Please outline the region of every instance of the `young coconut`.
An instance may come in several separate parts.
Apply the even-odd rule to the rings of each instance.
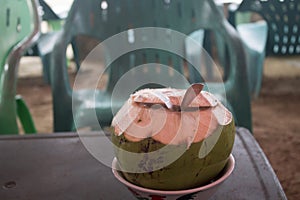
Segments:
[[[137,92],[130,96],[130,97],[114,118],[112,124],[115,130],[112,136],[112,141],[115,146],[115,153],[123,175],[126,179],[134,184],[147,188],[163,190],[176,190],[187,189],[203,185],[213,180],[220,172],[224,167],[231,153],[234,141],[235,131],[234,123],[232,115],[212,94],[201,90],[204,85],[196,84],[191,86],[188,90],[184,90],[168,88],[160,89],[144,89]]]

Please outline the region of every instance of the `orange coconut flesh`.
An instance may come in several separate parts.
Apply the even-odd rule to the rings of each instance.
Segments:
[[[188,105],[189,111],[175,111],[164,106],[165,102],[160,98],[157,97],[162,94],[164,99],[168,99],[172,105],[180,106],[182,100],[186,90],[183,90],[168,88],[163,89],[144,89],[137,92],[132,95],[119,111],[113,120],[112,125],[115,129],[115,134],[118,135],[124,134],[125,138],[130,141],[137,142],[149,137],[164,144],[172,144],[176,145],[185,143],[188,147],[192,143],[201,141],[215,131],[218,126],[227,125],[232,121],[232,116],[230,112],[210,93],[203,91]]]

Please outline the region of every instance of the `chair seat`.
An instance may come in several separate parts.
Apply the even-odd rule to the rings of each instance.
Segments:
[[[258,52],[259,53],[263,54],[265,47],[267,39],[267,33],[268,29],[267,24],[265,21],[257,21],[259,22],[252,23],[238,24],[236,28],[239,33],[242,40],[249,48]]]
[[[41,35],[38,40],[37,47],[38,45],[38,49],[40,56],[43,56],[52,52],[55,44],[55,42],[59,36],[58,31],[53,31],[55,32],[50,32],[45,34],[41,34]]]
[[[113,112],[117,112],[121,108],[124,103],[124,99],[112,99],[112,94],[107,91],[93,90],[89,90],[85,89],[87,90],[82,90],[74,91],[73,98],[77,102],[73,106],[73,110],[74,122],[77,126],[73,126],[74,130],[79,129],[85,127],[90,127],[95,130],[99,130],[99,122],[101,127],[106,126],[110,126],[111,121],[113,117]]]
[[[263,68],[265,55],[265,51],[267,39],[268,27],[266,21],[259,21],[254,23],[250,23],[240,24],[236,27],[245,47],[246,55],[249,90],[252,94],[254,98],[258,97],[261,87],[262,78],[263,74]]]

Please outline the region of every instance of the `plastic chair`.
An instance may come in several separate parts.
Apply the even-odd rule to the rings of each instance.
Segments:
[[[267,32],[268,28],[265,21],[258,21],[258,22],[243,24],[239,24],[236,28],[241,37],[246,50],[247,71],[249,84],[249,89],[255,99],[258,97],[261,87],[262,78],[264,61],[265,56],[265,52],[267,37]]]
[[[165,27],[185,34],[189,34],[200,29],[208,29],[219,32],[229,47],[229,55],[228,59],[231,64],[228,78],[225,82],[225,92],[221,94],[222,84],[216,83],[210,85],[224,101],[226,95],[229,104],[228,105],[234,113],[238,125],[246,127],[251,130],[251,120],[250,101],[242,43],[233,27],[227,22],[217,8],[213,1],[207,0],[189,0],[185,1],[177,0],[170,1],[126,0],[119,0],[103,1],[89,0],[83,1],[79,0],[75,0],[72,6],[62,31],[56,42],[51,67],[51,78],[53,98],[54,120],[54,131],[70,131],[74,126],[74,119],[76,122],[76,128],[87,125],[94,126],[89,121],[94,109],[96,111],[99,122],[102,126],[109,126],[113,116],[111,110],[117,110],[124,103],[123,99],[111,105],[112,93],[114,87],[123,74],[136,66],[149,63],[158,63],[168,65],[172,65],[176,71],[183,73],[183,59],[179,57],[169,53],[152,49],[143,49],[139,51],[133,51],[130,53],[122,56],[110,65],[109,78],[106,91],[95,90],[72,90],[69,81],[69,79],[65,65],[66,58],[65,54],[67,46],[73,38],[79,35],[84,35],[103,41],[112,36],[123,31],[130,32],[133,28],[148,27]],[[202,77],[198,74],[192,74],[196,72],[190,65],[191,82],[196,82],[203,81]],[[180,51],[185,51],[184,44],[185,41],[172,41],[171,45]],[[118,48],[128,44],[128,38],[124,38],[124,41],[116,41]],[[143,41],[142,35],[136,30],[135,34],[136,40]],[[95,106],[88,101],[94,94],[96,99]],[[176,82],[177,80],[171,77],[166,74],[164,76],[171,81]],[[158,36],[168,38],[168,31],[163,35]],[[73,98],[74,109],[72,114],[72,94]],[[145,72],[153,70],[149,67]],[[102,2],[105,6],[101,8]]]
[[[43,78],[45,82],[50,84],[50,61],[51,57],[50,55],[53,50],[55,42],[57,39],[58,35],[58,31],[62,28],[65,18],[64,13],[63,16],[62,16],[54,12],[52,8],[43,0],[39,0],[42,20],[48,23],[50,29],[49,31],[45,33],[41,33],[39,38],[33,46],[29,49],[27,51],[26,55],[29,56],[37,56],[41,58],[43,69]],[[74,39],[71,43],[73,51],[75,64],[78,71],[80,65],[80,61],[78,55],[79,54],[76,45],[76,40]],[[70,61],[70,60],[66,61],[69,65]]]
[[[28,49],[25,55],[28,56],[37,56],[41,58],[43,69],[43,78],[46,83],[50,83],[50,70],[49,72],[50,64],[50,53],[52,52],[54,44],[58,35],[57,36],[57,31],[61,29],[63,20],[59,15],[55,13],[47,3],[43,0],[39,0],[40,7],[39,8],[41,17],[43,21],[47,22],[49,26],[52,30],[49,31],[45,33],[41,33],[38,39],[32,47]]]
[[[60,30],[62,27],[65,16],[66,18],[65,14],[62,15],[54,12],[54,10],[43,0],[39,0],[40,7],[42,10],[42,20],[46,22],[47,22],[50,27],[50,29],[55,31],[56,30]]]
[[[0,20],[0,30],[1,40],[0,49],[0,134],[16,134],[19,132],[17,122],[17,116],[18,116],[25,132],[26,133],[35,133],[36,131],[29,111],[23,99],[18,94],[16,97],[17,74],[19,62],[26,49],[36,40],[39,33],[39,18],[37,10],[37,5],[35,0],[28,1],[24,0],[12,1],[1,0],[0,15],[3,20]]]
[[[240,20],[236,13],[254,12],[260,15],[265,20],[265,24],[261,23],[249,23],[245,25],[243,24],[236,24],[237,30],[241,33],[241,37],[247,47],[248,53],[247,62],[252,65],[250,67],[254,66],[259,66],[256,70],[250,71],[250,85],[254,88],[250,89],[254,92],[255,96],[258,96],[261,86],[263,63],[265,56],[283,56],[300,55],[300,49],[299,31],[300,25],[300,2],[291,0],[275,0],[273,1],[269,0],[265,1],[253,0],[244,0],[237,9],[231,9],[230,15],[230,19],[234,25],[234,20]],[[255,51],[261,54],[258,56],[253,56]]]

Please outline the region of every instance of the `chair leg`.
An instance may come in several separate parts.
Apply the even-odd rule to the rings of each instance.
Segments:
[[[25,102],[20,95],[17,95],[15,99],[16,99],[17,109],[17,114],[22,125],[25,133],[30,134],[35,133],[37,132],[33,121],[30,113],[28,107],[27,107]]]
[[[62,132],[71,131],[74,124],[72,109],[72,101],[71,99],[65,100],[67,99],[62,100],[67,102],[62,103],[61,99],[57,97],[53,97],[53,110],[54,128],[54,132]]]
[[[80,58],[79,51],[77,47],[78,47],[76,40],[77,39],[73,39],[71,42],[72,47],[73,51],[74,60],[75,62],[77,71],[79,71],[80,65]]]
[[[49,54],[46,54],[42,56],[41,56],[43,68],[43,78],[45,83],[47,84],[51,84],[50,73],[50,69],[51,53],[47,53]]]

